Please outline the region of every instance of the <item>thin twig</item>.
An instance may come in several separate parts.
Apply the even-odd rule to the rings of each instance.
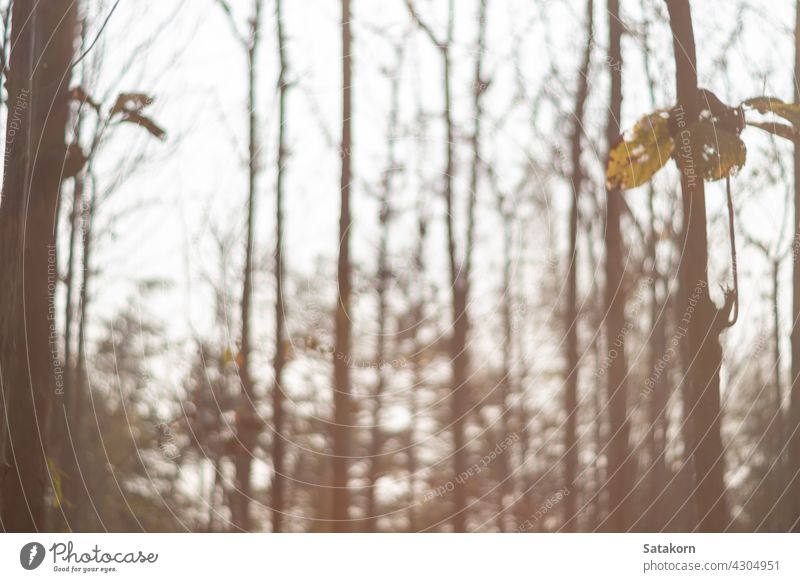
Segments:
[[[232,31],[238,42],[240,42],[243,46],[247,47],[249,43],[247,39],[240,32],[237,25],[231,8],[226,0],[215,0],[220,6],[228,18]]]
[[[727,327],[733,326],[738,319],[739,303],[738,270],[735,236],[734,217],[734,211],[731,192],[730,177],[726,177],[726,184],[727,202],[729,218],[729,230],[731,254],[731,263],[733,282],[733,290],[729,289],[725,294],[732,294],[733,306],[733,313],[732,318],[726,323]]]
[[[416,23],[427,35],[435,46],[440,49],[445,49],[445,43],[440,42],[436,35],[428,24],[424,22],[415,10],[412,0],[406,0],[406,5],[412,18]]]
[[[70,69],[74,68],[78,64],[87,56],[94,47],[107,26],[111,18],[118,6],[121,0],[116,0],[105,19],[100,29],[91,43],[83,53],[71,64]]]

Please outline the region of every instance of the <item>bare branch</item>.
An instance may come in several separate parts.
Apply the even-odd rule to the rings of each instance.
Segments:
[[[237,41],[244,46],[248,46],[248,40],[243,36],[239,30],[232,10],[229,4],[226,0],[215,0],[227,17],[232,31]]]
[[[437,48],[442,49],[446,47],[446,43],[440,42],[436,35],[428,24],[424,22],[416,11],[413,4],[412,0],[406,0],[405,2],[411,17],[419,27],[420,29],[424,31],[431,41]]]
[[[108,24],[111,18],[118,6],[121,0],[116,0],[102,24],[101,27],[90,44],[82,54],[72,63],[70,68],[73,68],[79,64],[91,51],[97,43]]]

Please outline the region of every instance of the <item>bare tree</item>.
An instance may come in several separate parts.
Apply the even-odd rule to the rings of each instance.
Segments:
[[[340,152],[341,162],[339,237],[339,247],[337,271],[338,293],[335,317],[335,332],[333,394],[334,410],[332,432],[333,447],[332,480],[332,526],[334,531],[340,532],[349,530],[348,518],[350,497],[348,473],[349,464],[351,408],[350,361],[352,334],[350,315],[351,292],[350,232],[352,224],[350,205],[352,173],[352,67],[351,0],[342,0],[342,118]]]
[[[387,343],[388,287],[391,278],[397,275],[392,272],[389,260],[389,248],[391,224],[395,210],[393,204],[394,178],[399,169],[396,152],[396,143],[399,125],[400,72],[402,68],[403,46],[399,41],[394,50],[395,63],[389,73],[391,81],[391,101],[387,131],[387,158],[381,185],[379,199],[379,211],[380,237],[378,255],[377,282],[378,314],[375,362],[377,380],[373,396],[373,403],[370,441],[367,495],[367,512],[366,531],[376,532],[377,516],[376,485],[381,473],[381,465],[386,463],[382,455],[383,435],[381,428],[381,416],[383,400],[387,382]]]
[[[629,449],[629,428],[627,405],[627,382],[628,370],[625,349],[627,331],[625,317],[626,293],[623,262],[624,246],[620,224],[623,206],[622,193],[618,188],[607,188],[606,227],[604,233],[606,254],[605,269],[606,345],[608,350],[613,350],[614,357],[609,356],[607,379],[609,423],[608,464],[607,468],[608,512],[606,527],[613,532],[627,531],[629,523],[630,489],[633,477]],[[609,43],[607,63],[610,71],[610,103],[606,131],[607,148],[611,148],[619,138],[622,97],[622,55],[621,48],[622,24],[620,19],[619,0],[608,0],[607,9],[609,20]]]
[[[239,32],[230,7],[225,0],[216,0],[230,21],[233,33],[246,55],[247,75],[248,189],[246,212],[246,235],[241,304],[241,317],[240,350],[236,358],[241,384],[241,402],[236,415],[236,438],[234,459],[236,487],[232,493],[231,508],[233,526],[238,530],[247,531],[251,530],[250,512],[252,463],[256,442],[263,426],[263,422],[257,413],[251,358],[251,326],[253,285],[252,278],[253,272],[257,185],[259,174],[259,156],[258,151],[256,97],[257,75],[256,63],[260,39],[261,17],[263,0],[253,0],[247,37]]]
[[[44,526],[48,478],[46,444],[49,408],[54,390],[64,389],[54,381],[54,365],[58,358],[57,347],[51,344],[54,322],[49,315],[55,310],[53,289],[58,281],[55,248],[55,220],[67,153],[65,134],[69,118],[69,87],[77,28],[77,3],[70,0],[55,0],[43,3],[21,0],[13,3],[12,19],[5,174],[0,211],[0,362],[5,410],[2,494],[1,527],[8,532],[41,531]]]
[[[593,0],[587,0],[586,9],[586,45],[578,73],[577,87],[570,140],[570,162],[572,198],[569,213],[567,292],[566,296],[565,317],[566,341],[564,342],[566,371],[566,379],[564,397],[564,405],[566,416],[564,438],[563,473],[564,485],[569,491],[573,487],[578,465],[578,446],[576,434],[576,426],[578,410],[578,378],[579,372],[577,286],[578,254],[578,207],[584,180],[584,174],[580,158],[583,140],[585,104],[587,99],[589,87],[588,78],[593,42],[593,18],[594,4]],[[575,529],[575,495],[566,495],[562,502],[564,506],[564,529],[571,531]]]
[[[800,145],[794,144],[794,237],[792,261],[793,265],[792,311],[791,352],[791,397],[789,421],[790,436],[789,447],[789,468],[791,481],[789,487],[788,503],[792,531],[800,533],[800,253],[797,248],[800,241]],[[794,37],[795,58],[793,76],[793,96],[795,102],[800,102],[800,2],[797,2]]]
[[[451,377],[450,392],[450,424],[453,442],[453,458],[452,473],[456,478],[467,469],[468,455],[465,431],[470,402],[468,376],[469,370],[469,353],[467,342],[470,324],[468,311],[469,291],[468,260],[463,264],[459,258],[456,239],[454,210],[455,134],[455,125],[452,114],[452,98],[451,51],[454,35],[454,1],[449,0],[445,39],[440,41],[429,25],[420,17],[410,0],[406,0],[407,7],[414,21],[422,29],[439,52],[442,60],[442,78],[444,98],[445,147],[444,196],[446,208],[447,254],[449,262],[452,318],[450,345]],[[453,508],[450,521],[454,532],[464,532],[466,528],[467,490],[460,486],[453,491]],[[469,216],[474,213],[474,192],[470,197]],[[465,254],[467,258],[471,255],[471,241],[467,240]]]
[[[682,255],[680,263],[681,293],[685,308],[692,307],[692,314],[688,323],[688,375],[687,406],[690,438],[689,448],[692,452],[695,475],[694,499],[698,516],[698,529],[705,532],[720,532],[729,525],[724,482],[724,458],[720,430],[721,415],[720,402],[720,371],[722,356],[719,335],[728,326],[733,297],[726,293],[726,306],[719,310],[710,298],[707,273],[708,249],[704,182],[687,168],[681,172],[681,182],[683,214]],[[697,84],[696,53],[689,0],[667,0],[674,45],[678,107],[686,118],[685,122],[691,123],[699,118],[701,102]]]
[[[279,93],[279,115],[276,193],[275,210],[276,232],[274,257],[275,265],[276,298],[275,303],[275,330],[274,383],[272,396],[273,422],[272,459],[273,467],[272,492],[272,532],[283,531],[283,520],[285,509],[286,484],[285,467],[285,420],[283,378],[283,370],[287,359],[286,304],[284,300],[284,228],[285,168],[288,154],[287,147],[287,94],[290,86],[287,79],[288,66],[283,18],[283,0],[276,0],[276,39],[278,47],[279,65],[278,89]]]

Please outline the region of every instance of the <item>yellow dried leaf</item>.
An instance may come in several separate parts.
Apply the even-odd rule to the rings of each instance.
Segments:
[[[746,163],[746,147],[743,141],[733,132],[721,129],[718,125],[708,120],[701,120],[689,126],[686,131],[680,134],[675,156],[679,167],[684,173],[693,173],[700,176],[705,180],[712,181],[718,180],[734,174]]]
[[[661,109],[640,119],[631,131],[623,135],[610,151],[606,173],[607,187],[625,190],[637,187],[649,181],[655,173],[665,165],[670,158],[674,147],[674,143],[669,131],[669,112]]]
[[[779,116],[785,119],[796,127],[800,127],[800,104],[794,103],[788,104],[777,98],[765,96],[745,100],[743,106],[754,109],[763,114],[767,114],[771,113]]]

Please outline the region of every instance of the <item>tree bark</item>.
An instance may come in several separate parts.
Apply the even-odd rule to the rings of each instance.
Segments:
[[[252,462],[255,445],[262,425],[256,409],[251,360],[251,314],[255,219],[256,215],[256,192],[259,169],[257,135],[256,93],[256,59],[260,36],[260,24],[262,0],[254,0],[253,11],[250,21],[250,37],[247,41],[248,91],[248,191],[245,259],[243,269],[243,284],[241,304],[241,345],[238,359],[241,388],[241,400],[236,417],[236,449],[234,457],[236,487],[232,493],[232,520],[234,528],[240,531],[251,531],[250,507]]]
[[[791,393],[789,429],[790,438],[789,445],[789,470],[790,484],[788,489],[789,493],[786,497],[786,506],[789,511],[792,532],[800,532],[800,251],[800,200],[800,144],[794,146],[794,221],[795,225],[792,254],[793,270],[793,294],[791,345]],[[795,54],[793,88],[794,102],[800,102],[800,0],[796,5],[795,44]]]
[[[383,176],[380,200],[379,221],[381,234],[379,243],[377,277],[378,313],[378,324],[376,358],[375,362],[377,379],[373,400],[372,421],[369,455],[369,482],[367,490],[367,509],[366,532],[373,532],[377,530],[377,512],[376,485],[381,473],[383,435],[381,431],[381,420],[382,402],[387,380],[385,373],[388,306],[387,290],[390,279],[394,274],[390,271],[389,258],[389,243],[390,227],[394,212],[392,201],[394,186],[393,179],[398,167],[395,150],[396,138],[399,127],[399,106],[400,74],[402,66],[402,44],[398,44],[395,49],[395,66],[391,76],[391,106],[387,131],[387,161]]]
[[[412,17],[439,51],[442,59],[442,78],[444,98],[444,120],[446,136],[445,153],[444,185],[446,240],[450,279],[452,320],[449,353],[451,365],[450,400],[450,426],[452,434],[453,456],[452,472],[454,481],[467,469],[468,453],[465,440],[465,430],[466,418],[469,412],[469,390],[468,381],[469,353],[467,349],[467,339],[469,331],[469,316],[467,311],[469,288],[469,279],[466,265],[463,269],[457,251],[454,215],[455,128],[452,116],[451,71],[451,49],[454,31],[454,1],[448,0],[447,32],[444,41],[438,40],[430,27],[421,20],[414,8],[411,0],[405,0]],[[453,492],[453,506],[450,518],[451,529],[455,532],[466,532],[467,491],[463,486],[456,486]]]
[[[352,406],[349,365],[351,358],[351,323],[350,316],[351,294],[350,231],[352,223],[350,208],[350,194],[352,170],[352,140],[351,119],[352,115],[351,10],[351,0],[342,0],[342,129],[340,149],[341,165],[339,235],[339,250],[337,270],[338,292],[335,320],[334,381],[334,420],[332,428],[333,451],[332,476],[332,527],[335,532],[343,532],[349,530],[348,514],[350,498],[348,472],[349,467],[351,410]]]
[[[685,326],[688,339],[687,415],[690,437],[689,448],[693,458],[695,478],[694,498],[698,516],[698,530],[705,532],[720,532],[729,525],[724,482],[724,460],[720,430],[721,413],[720,404],[720,371],[722,356],[719,335],[727,323],[727,314],[717,308],[710,298],[707,273],[708,253],[704,183],[691,164],[693,152],[689,151],[688,161],[681,174],[681,184],[683,208],[683,225],[680,272],[684,313],[679,326]],[[667,0],[676,64],[676,82],[679,111],[676,120],[682,132],[699,117],[701,103],[697,85],[695,46],[689,0]],[[685,138],[680,147],[690,147],[690,142]]]
[[[57,283],[55,222],[66,150],[65,133],[69,117],[69,85],[77,23],[77,4],[69,0],[52,0],[46,3],[17,0],[12,9],[12,46],[10,60],[8,120],[6,134],[6,159],[2,206],[0,210],[0,364],[5,402],[4,453],[2,472],[2,506],[0,510],[1,527],[8,532],[39,532],[45,527],[46,497],[50,479],[47,471],[46,428],[54,391],[63,389],[54,378],[54,366],[59,358],[55,324],[55,287]]]
[[[425,291],[426,281],[426,241],[428,228],[427,205],[427,193],[420,187],[416,204],[416,236],[414,254],[414,269],[409,292],[414,297],[411,309],[412,317],[410,333],[412,377],[412,385],[409,390],[410,427],[408,432],[407,449],[409,482],[408,487],[409,495],[407,515],[410,532],[417,532],[419,528],[419,515],[416,496],[420,479],[418,475],[417,441],[419,418],[418,392],[424,383],[424,365],[420,358],[425,346],[420,337],[420,330],[424,322],[426,295]],[[424,137],[427,133],[427,126],[418,83],[416,94],[416,119],[415,134]],[[423,168],[427,159],[426,142],[424,138],[416,152],[416,164],[418,170]],[[421,183],[424,178],[419,176]]]
[[[781,262],[779,258],[773,258],[771,262],[772,297],[773,357],[774,395],[775,400],[773,418],[770,426],[772,449],[775,455],[774,464],[771,469],[769,478],[776,508],[770,512],[773,516],[775,531],[780,531],[786,516],[780,509],[779,501],[784,492],[784,488],[786,484],[785,461],[786,456],[783,452],[784,445],[786,438],[783,403],[782,363],[780,317],[780,276]]]
[[[629,447],[629,424],[627,416],[627,362],[625,350],[627,331],[625,316],[626,295],[623,260],[624,246],[620,224],[623,205],[622,194],[619,189],[607,189],[607,203],[606,226],[604,234],[606,254],[605,270],[606,278],[605,299],[607,316],[605,328],[609,362],[607,373],[609,424],[608,462],[607,470],[608,510],[605,527],[612,532],[626,532],[630,522],[629,511],[632,475]],[[620,19],[619,0],[608,0],[609,34],[608,65],[610,69],[610,104],[606,132],[606,141],[609,151],[619,138],[622,97],[622,57],[621,48],[622,26]]]
[[[648,466],[645,473],[645,477],[648,490],[647,501],[652,506],[645,512],[645,528],[649,531],[661,531],[665,523],[663,511],[667,485],[669,481],[666,457],[667,430],[668,426],[667,407],[671,390],[667,378],[670,369],[659,362],[664,356],[666,349],[666,328],[668,297],[668,284],[661,285],[662,277],[659,272],[657,262],[657,234],[655,222],[655,189],[651,187],[649,194],[649,212],[648,253],[651,266],[650,273],[651,284],[650,299],[650,324],[652,329],[649,344],[648,378],[645,388],[649,393],[647,404],[648,427],[645,445]],[[661,286],[664,290],[663,301],[659,299],[658,291]]]
[[[565,322],[566,334],[565,349],[566,377],[564,399],[566,418],[565,425],[563,463],[564,469],[564,485],[568,491],[572,491],[578,465],[578,446],[576,432],[576,425],[578,410],[578,379],[579,371],[578,338],[577,280],[578,256],[577,250],[578,230],[578,207],[584,176],[580,158],[582,146],[585,104],[588,94],[588,77],[593,41],[593,16],[594,4],[593,0],[587,0],[586,9],[586,21],[587,41],[579,71],[578,84],[573,115],[573,125],[570,140],[571,181],[572,197],[569,212],[569,247],[567,281],[567,302],[565,310]],[[575,531],[575,495],[566,495],[561,502],[564,507],[564,531]]]
[[[434,42],[441,51],[443,66],[444,114],[446,137],[446,153],[444,194],[446,210],[447,251],[450,273],[452,320],[449,356],[451,361],[450,420],[453,442],[453,462],[452,471],[454,480],[467,469],[468,453],[465,440],[465,428],[469,407],[469,391],[468,380],[469,356],[467,345],[469,322],[467,310],[469,288],[468,273],[462,270],[458,255],[454,219],[455,129],[452,113],[452,102],[451,85],[452,81],[450,48],[453,40],[454,16],[454,2],[450,0],[448,4],[447,31],[445,43]],[[456,486],[453,492],[453,507],[450,521],[453,532],[466,532],[467,490],[462,486]]]
[[[285,497],[286,493],[285,458],[286,437],[284,433],[285,417],[284,403],[286,399],[283,389],[283,370],[287,359],[286,308],[283,295],[284,291],[284,217],[283,210],[285,182],[285,166],[287,162],[287,121],[288,65],[286,53],[286,41],[283,24],[283,0],[276,0],[276,40],[278,45],[279,67],[278,89],[279,93],[279,117],[275,213],[276,229],[275,252],[274,250],[276,291],[275,310],[275,351],[273,363],[274,375],[274,383],[272,395],[273,425],[272,457],[273,467],[272,492],[272,532],[281,532],[284,528]]]

